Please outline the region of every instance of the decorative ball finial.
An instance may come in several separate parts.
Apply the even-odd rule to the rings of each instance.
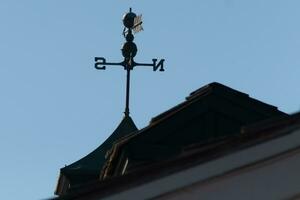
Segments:
[[[131,10],[130,8],[130,12],[126,13],[123,17],[123,23],[126,28],[131,29],[134,27],[134,20],[137,15],[135,13],[131,12]]]
[[[121,50],[122,52],[123,57],[127,60],[129,60],[131,58],[135,57],[137,53],[137,47],[135,43],[133,42],[125,42]]]
[[[137,16],[135,13],[133,13],[131,8],[130,8],[128,13],[126,13],[123,17],[123,23],[125,27],[123,32],[124,38],[125,36],[126,41],[123,45],[122,49],[121,49],[123,57],[124,57],[126,61],[131,62],[130,60],[131,60],[136,56],[137,52],[137,47],[135,43],[133,42],[134,38],[132,31],[135,25],[135,21]],[[130,65],[132,64],[127,64]],[[131,66],[130,68],[132,68]]]

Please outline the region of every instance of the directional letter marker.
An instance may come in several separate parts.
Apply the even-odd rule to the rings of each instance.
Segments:
[[[139,66],[148,66],[153,68],[153,71],[157,71],[158,68],[160,72],[161,71],[164,71],[164,58],[157,62],[157,59],[152,59],[152,63],[138,63],[134,61],[134,58],[137,52],[137,47],[135,43],[133,42],[134,38],[133,34],[132,32],[136,33],[141,31],[143,30],[142,25],[141,15],[137,16],[136,14],[132,12],[130,7],[129,12],[124,15],[123,20],[124,27],[123,34],[124,38],[125,36],[126,41],[121,49],[124,59],[122,62],[116,63],[110,62],[106,62],[106,59],[103,57],[95,57],[95,68],[99,70],[105,70],[107,65],[114,66],[123,66],[124,68],[127,72],[126,97],[125,116],[129,116],[129,101],[130,79],[130,72],[134,67]]]

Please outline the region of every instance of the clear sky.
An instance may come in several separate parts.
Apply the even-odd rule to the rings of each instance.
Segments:
[[[0,175],[0,191],[1,199],[42,199],[53,195],[60,168],[73,162],[84,156],[101,144],[114,130],[123,117],[125,93],[125,71],[121,68],[109,68],[105,71],[94,70],[94,56],[104,56],[109,61],[122,61],[120,49],[124,41],[122,34],[122,16],[131,6],[137,14],[143,13],[144,31],[136,35],[135,41],[138,46],[137,62],[151,62],[151,58],[165,58],[165,72],[154,72],[148,68],[137,68],[132,72],[131,115],[139,128],[146,126],[152,117],[181,102],[192,91],[211,82],[216,81],[248,94],[252,97],[276,106],[284,112],[293,113],[300,110],[300,11],[300,0],[193,0],[188,1],[130,0],[115,1],[109,0],[91,0],[87,1],[71,0],[0,0],[0,156],[1,160]]]

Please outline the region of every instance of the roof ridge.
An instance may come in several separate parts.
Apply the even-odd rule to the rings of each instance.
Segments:
[[[212,92],[217,91],[217,93],[222,93],[222,91],[226,91],[227,94],[239,95],[240,96],[253,99],[247,94],[234,89],[217,82],[212,82],[192,92],[191,92],[189,96],[185,98],[185,101],[173,107],[151,119],[150,124],[158,121],[164,118],[170,114],[171,113],[175,112],[181,108],[188,103],[191,103],[196,99],[203,96],[211,93]]]
[[[245,97],[249,97],[249,95],[245,93],[239,91],[227,86],[217,82],[212,82],[190,93],[190,94],[187,98],[186,96],[186,100],[189,100],[204,94],[204,93],[214,91],[220,91],[226,89],[227,91],[228,92],[236,94],[238,94]]]

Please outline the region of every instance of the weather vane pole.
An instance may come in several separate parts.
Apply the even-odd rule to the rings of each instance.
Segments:
[[[139,66],[149,66],[153,68],[153,72],[159,69],[159,71],[164,71],[164,59],[161,59],[158,63],[156,59],[152,59],[152,63],[138,63],[133,60],[136,55],[137,51],[137,45],[133,42],[134,38],[133,32],[135,33],[139,32],[143,30],[142,25],[141,15],[137,16],[134,12],[133,14],[131,7],[129,12],[124,15],[123,20],[124,27],[123,34],[126,40],[121,50],[124,58],[122,62],[115,63],[111,62],[106,62],[106,59],[103,57],[95,57],[95,68],[99,70],[106,70],[106,65],[117,66],[123,66],[127,72],[126,87],[126,96],[125,113],[124,111],[125,116],[129,116],[129,102],[130,80],[130,72],[134,67]]]

